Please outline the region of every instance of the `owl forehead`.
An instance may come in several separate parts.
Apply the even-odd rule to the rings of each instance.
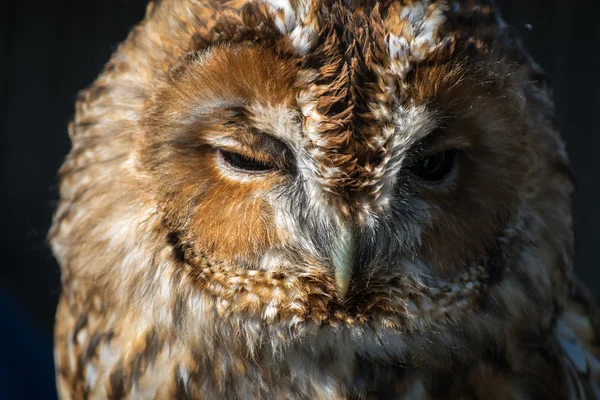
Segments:
[[[324,8],[317,2],[289,2],[285,0],[276,0],[268,3],[279,33],[287,37],[293,50],[306,60],[296,82],[298,90],[296,101],[303,118],[303,131],[320,185],[327,191],[361,198],[361,203],[377,201],[392,182],[402,160],[402,151],[423,134],[423,123],[417,123],[415,114],[407,104],[402,84],[415,64],[450,46],[452,42],[452,36],[442,37],[438,32],[445,21],[446,3],[415,2],[409,5],[394,4],[382,13],[376,3],[370,5],[333,3]]]
[[[476,51],[486,51],[486,39],[477,37],[483,21],[488,28],[498,26],[491,6],[481,6],[462,1],[450,4],[445,1],[409,1],[380,3],[376,1],[300,0],[261,0],[248,3],[241,9],[239,18],[224,13],[224,22],[217,22],[200,47],[218,44],[257,43],[262,49],[270,48],[285,58],[297,60],[298,71],[294,84],[295,102],[302,117],[302,143],[309,152],[312,171],[325,191],[364,198],[378,199],[401,164],[403,151],[424,134],[428,117],[425,108],[409,96],[409,75],[422,63],[445,63],[457,48],[457,41],[472,42]],[[468,22],[459,28],[451,20],[458,17]]]
[[[360,59],[370,62],[379,62],[380,67],[387,67],[396,75],[403,78],[415,62],[423,61],[439,46],[442,40],[451,41],[453,35],[440,35],[439,29],[446,20],[446,15],[451,9],[445,1],[389,2],[384,8],[377,1],[373,2],[294,0],[265,0],[278,31],[289,38],[293,48],[299,55],[304,56],[318,52],[325,57],[343,56]],[[454,7],[454,11],[460,10],[460,6],[457,2]],[[359,65],[351,65],[353,70]]]

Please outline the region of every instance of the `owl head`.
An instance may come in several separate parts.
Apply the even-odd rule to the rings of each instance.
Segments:
[[[489,1],[396,1],[296,0],[205,2],[165,0],[149,4],[146,18],[122,44],[94,85],[82,93],[71,132],[74,147],[62,170],[62,201],[52,234],[55,251],[65,268],[64,280],[94,279],[103,297],[114,303],[123,287],[169,312],[155,316],[197,326],[200,308],[219,321],[253,321],[244,332],[283,329],[286,340],[325,328],[395,338],[399,349],[406,337],[467,337],[472,332],[494,332],[546,324],[553,307],[560,307],[569,280],[572,251],[570,204],[571,178],[562,142],[559,137],[546,78]]]

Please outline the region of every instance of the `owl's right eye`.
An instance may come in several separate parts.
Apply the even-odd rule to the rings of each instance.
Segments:
[[[267,163],[247,156],[242,154],[224,150],[219,148],[218,152],[218,156],[221,162],[231,168],[246,173],[262,173],[274,170],[277,167],[273,164]]]

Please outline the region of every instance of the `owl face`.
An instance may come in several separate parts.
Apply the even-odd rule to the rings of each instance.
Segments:
[[[63,291],[57,326],[57,364],[65,382],[81,382],[80,393],[95,385],[100,397],[117,396],[127,387],[142,389],[141,380],[178,390],[195,381],[208,397],[290,397],[289,392],[327,399],[359,383],[362,360],[377,368],[412,366],[418,382],[421,369],[435,381],[460,367],[469,371],[476,361],[493,359],[490,365],[513,365],[515,374],[541,370],[538,357],[531,357],[530,343],[541,343],[567,298],[573,252],[570,202],[571,176],[544,76],[487,0],[429,1],[263,0],[204,1],[166,0],[150,3],[145,19],[119,48],[98,80],[80,95],[70,133],[74,145],[61,170],[61,200],[50,235],[54,252],[61,265]],[[396,387],[395,374],[370,382],[373,387]]]
[[[480,304],[508,261],[519,257],[522,241],[518,233],[528,206],[527,194],[542,183],[532,167],[540,158],[534,143],[529,108],[534,97],[542,93],[534,83],[534,69],[508,57],[507,44],[498,39],[502,24],[488,26],[486,31],[455,22],[466,17],[459,3],[451,8],[444,2],[393,3],[386,8],[379,4],[344,6],[335,2],[326,5],[251,3],[223,15],[213,27],[185,42],[186,53],[164,69],[141,113],[136,155],[137,165],[144,174],[180,259],[201,290],[213,290],[244,309],[281,317],[282,309],[291,312],[298,297],[304,299],[302,317],[318,308],[330,316],[333,303],[341,319],[353,321],[388,310],[392,326],[403,326],[405,316],[414,319],[440,297],[446,305],[440,316],[452,309],[470,310]],[[265,298],[235,301],[247,286],[264,288]],[[495,17],[489,5],[469,14],[472,22]],[[283,296],[273,303],[273,290]],[[222,281],[214,288],[215,276]]]

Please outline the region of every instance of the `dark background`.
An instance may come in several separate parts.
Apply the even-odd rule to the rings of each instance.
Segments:
[[[0,45],[0,107],[1,201],[3,217],[0,221],[2,256],[0,263],[0,333],[0,342],[15,353],[0,351],[0,398],[3,383],[20,395],[42,393],[52,387],[51,340],[54,312],[59,291],[59,270],[44,240],[57,199],[56,172],[70,147],[66,127],[73,114],[76,92],[93,81],[120,41],[124,40],[130,28],[143,17],[146,0],[59,0],[9,1],[0,7],[0,27],[2,34]],[[553,78],[554,95],[559,117],[578,184],[573,203],[576,229],[576,270],[596,295],[600,294],[600,245],[596,230],[600,223],[600,217],[594,206],[600,205],[599,172],[597,150],[600,146],[600,56],[600,0],[498,0],[506,21],[520,31],[525,45],[536,60]],[[15,374],[19,366],[24,368],[24,374]],[[7,368],[18,378],[8,378]],[[7,359],[14,363],[8,367]]]

